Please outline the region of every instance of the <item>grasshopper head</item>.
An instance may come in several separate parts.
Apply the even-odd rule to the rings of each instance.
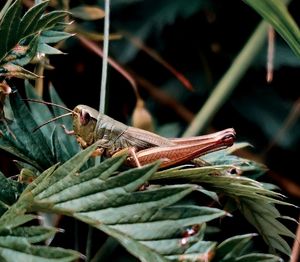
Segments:
[[[84,105],[79,105],[74,108],[73,112],[73,128],[78,140],[83,148],[84,148],[94,143],[94,131],[96,127],[97,119],[98,115],[98,111],[88,106]]]

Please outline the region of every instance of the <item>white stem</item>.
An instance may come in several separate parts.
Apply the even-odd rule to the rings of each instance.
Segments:
[[[104,34],[103,51],[102,70],[101,87],[100,102],[99,109],[100,113],[104,113],[105,111],[106,92],[107,74],[108,55],[109,41],[109,22],[110,6],[110,2],[109,0],[105,0],[105,9],[104,28]]]

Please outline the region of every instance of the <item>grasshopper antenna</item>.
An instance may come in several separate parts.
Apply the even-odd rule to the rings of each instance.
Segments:
[[[41,128],[42,127],[52,122],[57,120],[58,119],[62,118],[66,116],[72,115],[73,113],[72,109],[71,111],[70,109],[71,112],[55,117],[51,119],[36,127],[32,130],[34,132]]]
[[[73,113],[74,111],[64,106],[50,102],[42,101],[43,100],[31,99],[21,99],[24,101],[39,103],[49,105],[58,107],[70,112]]]
[[[69,113],[63,114],[59,116],[53,118],[38,126],[32,130],[34,132],[41,128],[42,127],[50,123],[66,116],[67,116],[71,115],[75,113],[76,114],[74,111],[64,106],[50,102],[42,101],[43,100],[31,99],[23,99],[23,101],[25,101],[37,103],[48,105],[55,106],[59,108],[61,108],[67,111],[69,111]]]

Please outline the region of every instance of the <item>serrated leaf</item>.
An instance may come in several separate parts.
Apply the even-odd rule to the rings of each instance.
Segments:
[[[227,214],[223,211],[213,208],[190,205],[173,205],[197,188],[193,185],[181,185],[165,186],[136,192],[153,174],[157,168],[159,163],[128,170],[116,175],[112,175],[126,156],[108,159],[99,165],[88,169],[81,173],[77,171],[79,167],[80,158],[88,156],[95,148],[89,147],[64,164],[64,168],[58,168],[49,176],[41,175],[45,177],[37,182],[37,186],[31,191],[34,196],[33,210],[46,210],[69,215],[92,225],[116,238],[123,244],[130,243],[131,247],[125,246],[131,253],[141,259],[151,256],[147,259],[161,258],[160,254],[177,255],[182,254],[202,239],[202,235],[199,231],[201,224]],[[196,256],[197,250],[191,249],[189,255]],[[181,244],[181,238],[186,238],[187,243]],[[167,254],[165,246],[171,247]],[[194,224],[198,226],[193,231]]]
[[[21,7],[20,0],[16,0],[10,7],[5,14],[1,21],[0,28],[0,37],[1,41],[0,50],[0,60],[4,57],[5,53],[14,46],[17,42],[16,38],[20,22]]]
[[[77,172],[84,164],[96,148],[98,146],[95,144],[80,152],[76,155],[72,157],[69,161],[60,166],[46,179],[45,179],[39,183],[37,187],[32,190],[33,195],[37,195],[41,192],[48,188],[55,183],[62,179],[66,176],[71,173]]]
[[[278,216],[278,212],[274,211],[274,207],[270,210],[270,204],[266,202],[262,201],[254,201],[250,199],[245,198],[240,200],[239,207],[241,211],[244,215],[247,220],[255,227],[263,238],[265,242],[269,245],[273,252],[277,249],[289,256],[292,251],[287,243],[280,235],[288,236],[295,239],[295,235],[287,228],[281,223],[277,220]]]
[[[25,161],[33,165],[40,170],[42,167],[46,168],[54,164],[52,153],[45,138],[43,136],[40,130],[38,130],[34,133],[31,132],[37,125],[33,118],[28,109],[20,98],[17,93],[10,95],[10,101],[15,119],[8,125],[14,134],[14,138],[9,132],[2,130],[4,135],[0,140],[0,147],[16,155]]]
[[[139,258],[141,261],[146,262],[167,262],[168,260],[156,252],[153,251],[149,248],[139,242],[124,234],[105,225],[99,225],[99,229],[118,240],[129,252]]]
[[[51,261],[56,262],[60,261],[61,262],[73,261],[79,258],[80,254],[78,252],[61,248],[50,247],[40,246],[36,246],[30,245],[30,243],[24,238],[8,236],[9,237],[0,237],[0,254],[3,259],[8,262],[22,261],[43,262],[49,262]]]
[[[280,0],[243,0],[254,9],[275,28],[275,29],[285,40],[297,56],[300,56],[300,30],[299,28],[290,14],[287,9],[284,2]]]
[[[257,234],[248,234],[244,235],[240,235],[229,238],[224,241],[220,244],[218,245],[216,254],[214,258],[217,261],[232,261],[236,258],[243,254],[243,253],[247,247],[250,241]]]
[[[56,234],[58,230],[55,228],[46,227],[40,226],[31,226],[29,227],[18,227],[14,228],[9,232],[4,233],[0,232],[0,236],[6,236],[8,235],[14,237],[19,237],[26,238],[26,240],[30,243],[38,243],[46,240],[50,237],[52,237]]]
[[[105,12],[100,8],[96,6],[92,6],[84,5],[82,6],[78,6],[71,9],[70,8],[70,12],[74,17],[79,18],[85,20],[96,20],[101,19],[105,16]]]

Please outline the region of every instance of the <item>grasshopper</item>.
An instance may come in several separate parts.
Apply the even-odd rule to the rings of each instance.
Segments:
[[[233,128],[229,128],[218,132],[206,135],[187,138],[167,138],[148,131],[126,125],[86,105],[78,105],[72,110],[52,103],[30,99],[26,99],[27,101],[44,103],[61,107],[69,111],[68,113],[50,120],[38,127],[38,128],[61,117],[68,115],[72,115],[73,121],[73,130],[69,131],[64,127],[66,133],[70,135],[75,135],[78,142],[83,149],[97,142],[98,148],[93,155],[103,155],[107,157],[112,157],[120,154],[125,151],[129,153],[126,162],[129,166],[138,167],[153,162],[157,160],[161,160],[160,168],[164,168],[180,164],[187,163],[203,155],[211,152],[229,147],[233,144],[235,137],[235,132]],[[100,118],[98,119],[100,113]]]

